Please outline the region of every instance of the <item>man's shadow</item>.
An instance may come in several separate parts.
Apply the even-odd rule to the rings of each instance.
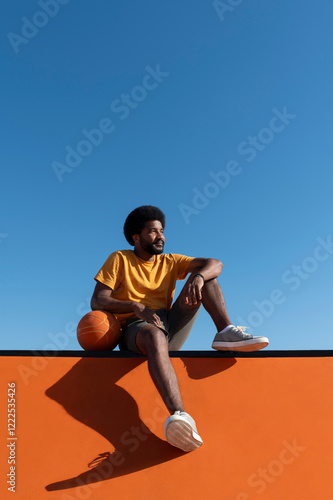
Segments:
[[[182,451],[172,446],[152,433],[140,418],[137,404],[133,397],[124,389],[115,383],[131,370],[137,368],[141,363],[146,362],[146,358],[124,358],[120,359],[104,358],[97,359],[89,358],[82,358],[57,382],[46,391],[46,396],[63,406],[69,415],[96,431],[108,440],[115,448],[115,452],[104,451],[95,459],[87,465],[88,469],[77,476],[69,478],[47,485],[46,490],[51,491],[72,488],[114,478],[148,468],[184,455]],[[227,369],[237,361],[233,358],[223,359],[211,359],[203,370],[198,368],[198,360],[194,358],[182,358],[186,366],[189,376],[194,379],[204,378]],[[158,416],[158,425],[162,425],[167,413],[162,418]],[[161,408],[156,408],[156,412],[163,413]],[[204,366],[201,359],[199,365]]]

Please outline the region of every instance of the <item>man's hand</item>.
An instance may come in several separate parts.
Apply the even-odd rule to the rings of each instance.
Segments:
[[[201,300],[202,300],[202,296],[201,291],[204,285],[204,280],[202,276],[200,275],[195,275],[192,280],[188,283],[184,291],[185,295],[185,302],[188,306],[192,307],[196,307]]]
[[[162,328],[161,320],[157,314],[151,309],[138,302],[113,299],[112,294],[113,290],[109,287],[99,282],[97,282],[91,302],[91,306],[92,310],[106,310],[116,314],[130,313],[134,312],[135,316],[149,323]]]
[[[158,315],[151,309],[144,305],[140,303],[134,303],[133,306],[133,310],[136,316],[137,317],[145,321],[158,327],[162,327],[162,324],[160,319]]]

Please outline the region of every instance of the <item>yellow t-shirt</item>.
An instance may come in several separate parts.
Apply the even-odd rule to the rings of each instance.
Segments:
[[[113,289],[112,298],[120,300],[128,300],[141,303],[154,310],[161,309],[169,310],[171,307],[177,280],[184,280],[187,274],[186,270],[193,258],[177,254],[160,254],[154,256],[154,261],[150,262],[143,260],[136,256],[133,250],[123,250],[114,252],[110,255],[95,277],[95,280],[104,284]],[[133,317],[134,313],[115,314],[122,323],[127,317]]]

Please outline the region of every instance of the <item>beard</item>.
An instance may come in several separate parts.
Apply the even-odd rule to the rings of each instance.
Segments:
[[[162,240],[158,240],[153,243],[148,243],[145,239],[140,237],[140,244],[143,250],[144,250],[152,255],[158,255],[162,253],[163,253],[164,246],[164,242]]]

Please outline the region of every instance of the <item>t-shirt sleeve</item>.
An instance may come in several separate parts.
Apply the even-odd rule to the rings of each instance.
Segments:
[[[189,265],[194,259],[194,257],[190,257],[178,254],[173,254],[174,259],[177,267],[177,279],[180,280],[184,280],[187,275],[186,271]]]
[[[99,282],[100,282],[113,289],[117,289],[121,278],[120,273],[121,275],[121,269],[122,267],[119,252],[113,252],[108,258],[103,265],[96,275],[94,279]]]

